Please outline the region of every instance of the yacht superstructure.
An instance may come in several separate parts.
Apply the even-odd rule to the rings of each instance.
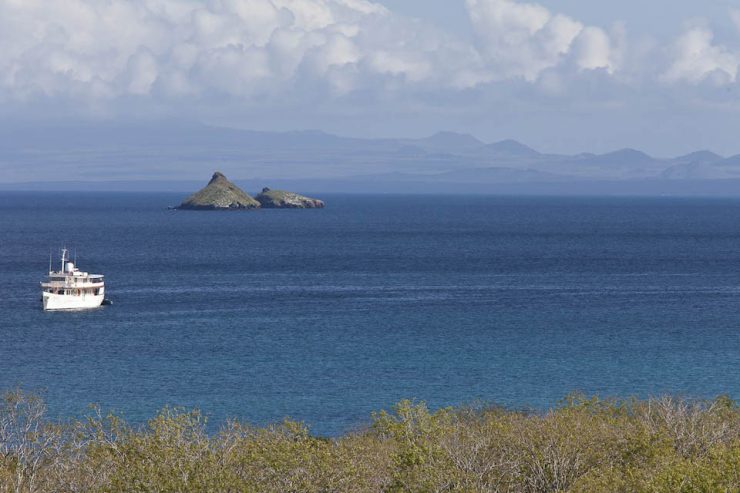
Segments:
[[[75,310],[96,308],[103,304],[104,298],[104,275],[93,275],[86,272],[81,272],[68,257],[68,250],[64,248],[61,255],[61,271],[52,271],[51,262],[47,281],[41,283],[43,307],[44,310]]]

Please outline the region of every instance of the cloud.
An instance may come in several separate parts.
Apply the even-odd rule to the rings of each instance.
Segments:
[[[460,85],[462,68],[470,72],[476,55],[468,47],[451,39],[448,35],[422,23],[398,17],[379,4],[364,0],[214,0],[204,3],[180,0],[1,0],[0,11],[0,101],[81,96],[105,101],[128,96],[148,96],[160,99],[214,95],[246,102],[272,97],[283,98],[286,92],[312,90],[331,95],[362,89],[370,79],[381,91],[389,85],[433,82],[441,87]],[[458,67],[461,71],[439,70],[445,66]]]
[[[378,92],[419,85],[445,90],[467,89],[493,80],[521,77],[533,82],[543,70],[559,65],[572,51],[580,69],[610,68],[610,41],[604,32],[534,4],[500,0],[468,0],[467,5],[479,44],[472,47],[423,22],[398,16],[381,5],[367,0],[211,0],[204,3],[180,0],[2,0],[0,10],[0,102],[44,97],[103,101],[132,96],[169,100],[217,95],[245,102],[281,96],[287,91],[311,90],[334,96],[368,88]]]
[[[740,55],[727,46],[716,43],[709,27],[693,26],[674,41],[637,55],[627,51],[626,30],[622,25],[606,29],[551,10],[535,2],[508,0],[462,0],[469,15],[475,42],[467,41],[421,20],[401,16],[371,0],[0,0],[0,111],[36,105],[40,115],[57,105],[66,111],[117,114],[140,111],[201,116],[206,113],[246,114],[256,108],[282,110],[287,114],[304,111],[379,112],[404,108],[409,112],[438,111],[460,112],[460,101],[473,105],[513,97],[542,97],[582,99],[592,94],[603,98],[607,87],[613,99],[637,85],[728,83],[736,82]],[[740,14],[732,10],[731,16],[740,27]]]
[[[476,36],[478,48],[496,74],[497,78],[521,77],[530,82],[536,81],[542,72],[565,63],[574,58],[576,65],[583,70],[602,69],[613,70],[611,42],[606,32],[602,28],[587,26],[563,14],[554,14],[539,4],[517,2],[512,0],[467,0],[466,4]]]
[[[670,66],[663,76],[664,80],[670,83],[685,82],[696,84],[710,78],[718,84],[726,84],[736,81],[740,62],[740,55],[721,45],[713,44],[714,33],[706,26],[696,26],[689,29],[676,40],[671,48],[672,60]]]
[[[574,44],[574,50],[579,68],[586,70],[604,69],[611,73],[615,70],[614,53],[611,39],[604,30],[597,27],[586,27],[580,33]]]

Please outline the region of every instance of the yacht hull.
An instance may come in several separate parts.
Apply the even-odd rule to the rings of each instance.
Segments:
[[[101,306],[104,300],[104,294],[95,295],[90,293],[77,295],[62,295],[44,292],[42,294],[43,309],[46,311],[69,310],[79,310],[92,309]]]

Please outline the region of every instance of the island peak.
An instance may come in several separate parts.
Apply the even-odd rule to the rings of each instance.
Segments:
[[[224,180],[229,181],[223,173],[219,171],[215,171],[209,183],[213,183],[220,180]]]
[[[223,173],[216,171],[213,175],[207,186],[190,196],[181,204],[176,208],[183,210],[225,210],[248,209],[255,209],[260,207],[260,203],[253,198],[227,179]]]

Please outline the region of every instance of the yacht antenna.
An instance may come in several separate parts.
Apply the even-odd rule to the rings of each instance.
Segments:
[[[49,273],[53,272],[52,271],[52,250],[50,247],[49,254]]]

